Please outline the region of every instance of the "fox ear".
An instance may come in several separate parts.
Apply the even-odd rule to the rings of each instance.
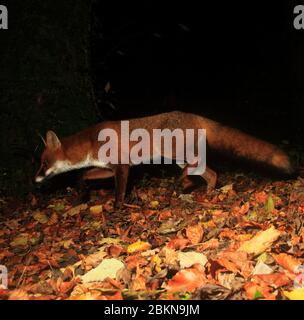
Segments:
[[[50,148],[51,149],[57,149],[61,147],[61,143],[59,139],[56,134],[52,131],[48,131],[46,135],[46,146]]]

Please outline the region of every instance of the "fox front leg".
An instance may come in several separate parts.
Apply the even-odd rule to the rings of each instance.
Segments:
[[[129,165],[117,165],[116,169],[115,170],[115,208],[121,208],[123,204],[125,196],[128,178],[129,172]]]

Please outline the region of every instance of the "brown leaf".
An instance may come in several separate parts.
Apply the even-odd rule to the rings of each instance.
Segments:
[[[301,263],[300,261],[290,255],[289,255],[285,253],[281,253],[279,254],[273,254],[273,257],[277,263],[287,270],[291,272],[296,273],[298,272],[298,268],[300,267]]]
[[[171,240],[167,243],[167,245],[166,246],[171,249],[176,249],[174,250],[182,249],[186,247],[188,245],[189,241],[188,239],[180,238],[175,238]]]
[[[188,239],[189,239],[191,244],[195,245],[201,242],[201,241],[203,237],[203,228],[201,224],[202,223],[198,223],[198,224],[190,226],[189,225],[186,229],[186,235]]]
[[[219,253],[216,260],[220,265],[224,266],[227,270],[232,272],[235,273],[239,273],[245,277],[245,278],[249,277],[253,269],[252,263],[251,262],[248,258],[248,257],[247,253],[239,251],[232,251],[226,250]]]
[[[66,212],[67,215],[72,216],[76,215],[80,213],[80,211],[86,210],[88,207],[88,205],[86,204],[81,204],[79,205],[74,207],[70,209]]]
[[[251,278],[256,281],[258,284],[263,285],[268,285],[276,288],[284,286],[290,283],[291,281],[291,279],[284,273],[272,273],[274,274],[270,274],[256,275]]]
[[[187,269],[184,269],[180,271],[170,280],[165,288],[168,292],[192,292],[196,290],[198,288],[206,284],[207,283],[207,279],[204,273],[196,268],[191,268]]]
[[[269,291],[273,290],[268,286],[262,286],[257,284],[253,282],[247,282],[244,286],[247,298],[251,300],[259,298],[259,299],[266,300],[275,300],[277,294],[273,294]]]

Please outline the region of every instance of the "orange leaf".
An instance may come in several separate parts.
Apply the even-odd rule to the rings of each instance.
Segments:
[[[232,229],[225,228],[219,235],[220,238],[227,238],[234,239],[235,237],[235,231],[231,230]]]
[[[214,249],[218,248],[219,244],[219,243],[218,239],[212,238],[214,239],[211,239],[201,244],[198,249],[201,251],[207,250]]]
[[[256,193],[255,196],[257,202],[259,203],[266,204],[267,199],[267,195],[263,190],[262,192]]]
[[[168,292],[182,292],[186,291],[188,292],[192,292],[196,289],[206,284],[207,280],[204,273],[201,271],[195,268],[192,268],[188,269],[184,269],[180,271],[170,280],[165,288]]]
[[[146,281],[145,277],[141,274],[136,274],[136,276],[131,286],[132,290],[136,291],[140,290],[144,290],[148,289],[146,287]]]
[[[273,254],[273,256],[276,262],[284,268],[291,272],[296,273],[298,272],[298,269],[301,264],[298,260],[290,255],[283,253],[281,253],[277,255]]]
[[[144,258],[139,255],[141,254],[136,254],[131,256],[130,256],[125,259],[125,263],[127,264],[127,268],[130,270],[134,269],[135,268],[140,265],[147,263],[147,260]]]
[[[170,240],[167,245],[168,248],[178,250],[178,249],[182,249],[186,246],[188,245],[189,241],[188,239],[180,238],[177,238]]]
[[[262,300],[274,300],[276,299],[276,295],[271,293],[270,294],[271,288],[267,286],[264,286],[264,287],[253,282],[247,282],[246,284],[245,282],[244,288],[248,299],[252,300],[257,298],[258,294],[261,294],[262,296]]]
[[[223,251],[218,254],[218,258],[216,260],[220,265],[224,266],[227,270],[232,272],[235,273],[239,273],[245,277],[245,278],[249,277],[253,269],[251,262],[249,261],[247,253],[239,251],[233,251],[225,250],[227,251]]]
[[[290,279],[285,273],[276,273],[272,274],[266,274],[256,275],[251,278],[261,285],[269,285],[276,288],[284,286],[290,283],[291,280]]]
[[[165,211],[161,211],[158,217],[159,222],[160,221],[165,220],[172,216],[171,210],[163,210]]]
[[[191,244],[197,244],[201,242],[203,235],[203,228],[201,224],[200,223],[196,225],[188,226],[186,229],[186,235],[189,240],[190,240]]]
[[[110,256],[115,257],[121,256],[119,255],[124,251],[123,247],[114,244],[112,245],[108,248],[108,252]]]

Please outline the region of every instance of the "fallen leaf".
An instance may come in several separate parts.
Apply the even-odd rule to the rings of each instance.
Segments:
[[[211,239],[203,243],[199,246],[200,251],[211,250],[209,249],[214,249],[218,248],[219,244],[219,243],[218,239]]]
[[[259,203],[265,204],[267,200],[267,195],[263,190],[262,192],[256,193],[255,196],[256,201]]]
[[[299,267],[301,266],[301,262],[292,256],[285,253],[281,253],[279,254],[273,254],[273,257],[277,263],[287,270],[291,272],[296,273],[299,271]]]
[[[189,239],[191,244],[195,245],[201,242],[203,235],[203,228],[201,224],[199,223],[195,225],[191,225],[186,228],[186,235],[188,239]]]
[[[226,185],[220,188],[219,190],[223,193],[225,194],[228,193],[228,192],[233,190],[233,184],[230,184]]]
[[[38,211],[33,214],[33,218],[40,223],[43,224],[47,223],[49,220],[46,214],[42,212]]]
[[[246,278],[250,276],[252,272],[253,269],[251,261],[248,259],[248,255],[246,252],[240,251],[234,251],[226,250],[219,253],[216,258],[216,262],[223,266],[224,267],[229,271],[233,272],[234,273],[239,273],[245,277]]]
[[[126,252],[131,253],[142,251],[149,250],[151,247],[150,243],[142,241],[138,241],[134,243],[129,245]]]
[[[98,214],[102,213],[103,210],[103,206],[101,205],[96,205],[91,207],[90,208],[90,212],[93,214]]]
[[[10,244],[12,247],[21,246],[26,246],[28,244],[29,240],[29,234],[25,233],[22,233],[20,234],[11,241]]]
[[[264,263],[260,261],[256,264],[256,265],[252,273],[254,275],[265,274],[269,274],[273,273],[272,267],[271,269],[268,265],[267,265]]]
[[[151,201],[150,204],[150,208],[155,209],[159,206],[159,202],[157,201]]]
[[[173,239],[172,239],[168,242],[166,246],[169,248],[177,250],[178,249],[182,249],[188,245],[189,244],[189,240],[188,239],[180,238],[175,238]]]
[[[154,267],[156,272],[158,273],[161,272],[161,266],[160,268],[161,263],[161,259],[158,254],[157,254],[153,256],[151,260],[152,263],[154,263]]]
[[[195,264],[199,264],[203,266],[205,266],[208,261],[207,257],[204,254],[195,252],[196,251],[191,251],[187,252],[179,252],[178,255],[178,260],[182,269],[191,267],[192,266]]]
[[[131,285],[131,290],[137,291],[141,290],[142,291],[147,290],[146,285],[146,280],[145,276],[140,273],[140,272],[136,272],[135,278],[134,279]],[[136,270],[138,271],[140,269]]]
[[[168,292],[192,292],[196,290],[198,288],[206,284],[207,283],[207,279],[204,273],[201,271],[195,268],[191,268],[189,269],[184,269],[180,271],[170,280],[165,288]]]
[[[83,276],[81,278],[84,284],[85,283],[86,283],[98,281],[103,281],[104,279],[108,277],[114,279],[115,279],[117,271],[123,268],[124,268],[124,264],[119,260],[112,258],[110,259],[105,259],[95,268],[91,270]]]
[[[297,288],[289,292],[287,291],[283,291],[284,295],[290,300],[304,300],[304,288]]]
[[[270,247],[271,247],[272,243],[277,240],[281,233],[281,232],[275,229],[273,225],[270,228],[264,231],[262,231],[257,234],[251,239],[247,241],[246,241],[239,247],[238,251],[243,251],[249,254],[251,254],[258,255],[262,253]]]
[[[290,283],[291,281],[291,279],[284,273],[274,273],[270,274],[266,274],[254,275],[252,278],[252,280],[256,281],[258,284],[263,285],[268,285],[272,287],[278,288],[286,285]]]
[[[272,197],[269,195],[267,198],[266,205],[265,203],[266,212],[268,213],[272,213],[275,208],[274,202]]]
[[[87,209],[88,207],[88,205],[86,204],[81,204],[79,205],[74,207],[70,209],[66,212],[67,215],[72,216],[76,215],[80,213],[80,211],[83,211]]]
[[[248,299],[253,300],[261,299],[264,300],[275,300],[276,298],[276,294],[272,294],[271,292],[271,288],[268,286],[262,286],[257,284],[253,282],[246,282],[244,286],[245,292]]]

